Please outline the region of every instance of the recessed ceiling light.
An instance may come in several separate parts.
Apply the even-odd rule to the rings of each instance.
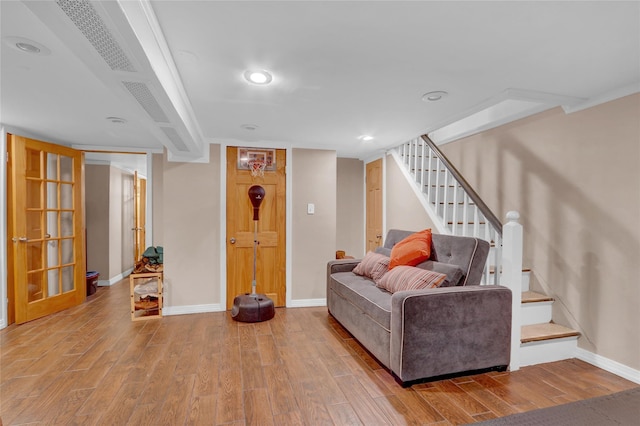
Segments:
[[[45,56],[51,53],[50,49],[43,45],[32,40],[22,37],[4,37],[3,40],[6,45],[12,48],[21,52],[26,53],[37,55]]]
[[[240,127],[246,130],[252,131],[256,130],[259,126],[254,124],[244,124],[240,126]]]
[[[115,124],[123,124],[127,123],[127,120],[123,118],[119,117],[115,117],[111,116],[113,117],[107,117],[106,119],[112,123]]]
[[[374,139],[374,137],[369,135],[362,135],[357,138],[363,141],[370,141]]]
[[[20,43],[16,43],[16,47],[24,52],[36,54],[40,52],[41,51],[38,47],[28,43],[24,42],[18,42]]]
[[[431,102],[438,101],[442,99],[448,95],[448,93],[444,91],[434,91],[426,93],[422,96],[422,100],[426,102]]]
[[[266,85],[272,82],[273,77],[269,71],[263,70],[248,70],[244,72],[244,78],[250,83],[258,85]]]

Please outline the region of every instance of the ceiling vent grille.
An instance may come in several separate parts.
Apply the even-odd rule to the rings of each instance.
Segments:
[[[161,129],[177,149],[182,152],[189,152],[188,148],[178,133],[174,128],[168,127],[160,127]]]
[[[88,0],[57,0],[56,3],[72,21],[92,45],[109,66],[113,70],[135,72],[136,70],[101,18],[96,12],[94,8]]]
[[[148,87],[144,83],[136,82],[129,82],[123,81],[122,83],[143,108],[155,122],[164,123],[168,123],[169,119],[168,118],[155,98]]]

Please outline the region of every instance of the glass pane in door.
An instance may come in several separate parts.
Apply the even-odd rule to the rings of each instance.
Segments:
[[[74,266],[68,266],[63,268],[62,269],[62,291],[65,292],[71,291],[75,289],[74,282]]]
[[[58,209],[58,184],[54,182],[47,182],[47,209]]]
[[[42,206],[41,190],[42,182],[41,180],[26,180],[26,208],[41,208]]]
[[[72,170],[73,172],[73,158],[62,155],[60,155],[60,175],[59,180],[65,182],[74,182],[73,175]]]
[[[59,271],[58,268],[47,270],[47,277],[48,295],[49,297],[54,296],[60,294]]]
[[[54,211],[51,211],[47,212],[47,232],[50,236],[50,238],[55,238],[59,236],[58,227],[58,212]]]
[[[60,184],[60,201],[62,209],[72,209],[73,205],[73,184]]]
[[[41,151],[29,149],[26,149],[26,176],[32,178],[41,178],[41,168],[42,168],[40,159],[41,157]]]
[[[26,235],[29,240],[38,239],[42,237],[41,221],[42,213],[41,211],[26,211],[27,231],[27,235]]]
[[[73,239],[62,239],[61,242],[61,265],[72,263],[74,255],[73,250]]]
[[[43,269],[43,241],[38,241],[34,242],[27,242],[27,268],[28,272]]]
[[[58,155],[56,154],[51,153],[47,153],[47,179],[54,180],[58,180]]]
[[[28,302],[32,302],[46,298],[43,289],[43,274],[42,270],[37,272],[32,272],[27,274]]]

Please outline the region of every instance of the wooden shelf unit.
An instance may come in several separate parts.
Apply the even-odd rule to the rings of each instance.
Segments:
[[[163,273],[139,273],[137,274],[130,274],[130,303],[131,317],[132,321],[160,318],[162,317],[163,295],[162,281]],[[142,293],[136,293],[136,287],[151,284],[154,279],[157,283],[156,291],[149,290]]]

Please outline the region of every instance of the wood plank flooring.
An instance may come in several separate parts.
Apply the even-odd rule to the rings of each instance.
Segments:
[[[578,360],[571,360],[523,368],[518,372],[489,373],[420,384],[405,389],[342,328],[323,308],[277,309],[275,318],[267,322],[254,324],[236,323],[226,312],[163,317],[159,319],[136,322],[130,321],[128,284],[124,281],[108,288],[101,288],[81,306],[19,326],[12,325],[0,332],[0,415],[4,425],[36,424],[171,425],[422,425],[464,424],[612,393],[639,386]]]

